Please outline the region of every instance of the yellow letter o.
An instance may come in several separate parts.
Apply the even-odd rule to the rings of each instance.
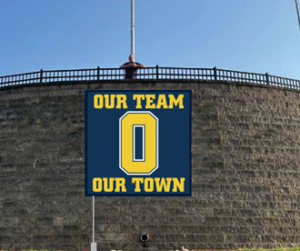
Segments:
[[[153,173],[158,167],[158,118],[150,112],[127,112],[120,118],[119,125],[120,134],[119,137],[119,146],[120,150],[119,155],[119,161],[120,167],[126,174],[131,175],[149,175]],[[134,157],[133,144],[133,134],[134,126],[144,126],[144,161],[136,161]]]

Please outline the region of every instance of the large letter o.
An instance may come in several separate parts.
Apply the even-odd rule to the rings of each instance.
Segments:
[[[128,175],[151,175],[158,167],[158,118],[150,112],[127,112],[120,118],[119,123],[119,162],[120,168]],[[133,155],[133,134],[134,126],[144,126],[144,161],[135,161]]]

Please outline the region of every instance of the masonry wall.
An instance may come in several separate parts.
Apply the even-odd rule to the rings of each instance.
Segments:
[[[181,243],[189,249],[234,249],[244,247],[260,247],[267,248],[300,244],[300,152],[300,92],[249,85],[236,85],[232,83],[184,82],[148,82],[139,83],[90,83],[41,85],[0,90],[0,250],[17,250],[46,248],[51,249],[82,251],[90,246],[92,231],[92,198],[84,196],[84,177],[85,173],[84,158],[84,93],[86,89],[133,90],[178,90],[185,89],[192,90],[192,197],[177,198],[147,197],[96,197],[96,240],[100,250],[166,250],[177,249]],[[150,239],[146,246],[139,242],[139,235],[143,232],[149,233]]]

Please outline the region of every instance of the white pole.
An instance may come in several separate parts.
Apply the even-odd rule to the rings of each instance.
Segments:
[[[134,0],[131,0],[131,55],[135,56],[135,7]]]
[[[93,195],[93,242],[95,242],[95,207],[94,209],[95,199]]]
[[[93,228],[92,238],[93,242],[91,244],[91,251],[97,251],[97,243],[95,243],[95,205],[94,207],[95,203],[95,198],[93,195],[92,204],[92,208]]]
[[[299,29],[300,31],[300,14],[299,9],[298,0],[295,0],[296,7],[298,19]]]

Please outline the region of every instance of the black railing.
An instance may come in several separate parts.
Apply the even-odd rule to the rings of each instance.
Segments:
[[[298,80],[291,79],[274,76],[267,74],[261,74],[226,70],[214,68],[188,68],[162,67],[157,66],[155,67],[149,67],[138,70],[135,77],[137,79],[143,79],[147,80],[152,79],[164,79],[201,80],[224,81],[243,83],[251,83],[274,86],[296,89],[300,89],[300,81]],[[57,82],[93,81],[122,80],[125,76],[125,70],[117,68],[102,68],[98,67],[94,69],[64,70],[46,71],[42,70],[35,72],[13,75],[0,77],[0,89],[9,86],[18,86],[26,84],[50,83]]]

